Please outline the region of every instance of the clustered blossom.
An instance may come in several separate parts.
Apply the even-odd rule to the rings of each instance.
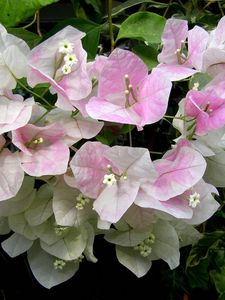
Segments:
[[[34,275],[41,284],[48,288],[67,280],[75,274],[84,259],[97,263],[93,248],[96,235],[103,234],[106,240],[115,245],[118,261],[139,277],[147,273],[155,259],[163,259],[172,270],[180,264],[180,247],[196,242],[202,236],[195,227],[210,218],[219,209],[219,203],[213,198],[218,192],[216,187],[225,187],[223,164],[225,159],[225,75],[224,16],[211,33],[197,26],[188,31],[188,21],[172,19],[167,20],[162,37],[162,50],[158,57],[159,64],[149,73],[146,64],[131,51],[117,48],[108,56],[99,56],[92,62],[87,62],[87,53],[83,48],[81,40],[85,34],[69,25],[31,50],[24,41],[11,35],[0,24],[0,36],[2,43],[0,52],[0,234],[14,233],[1,244],[3,248],[12,258],[27,251],[29,264]],[[172,125],[181,133],[172,146],[158,159],[153,160],[148,148],[119,145],[110,146],[102,143],[99,137],[94,139],[106,126],[113,126],[120,130],[123,124],[134,125],[140,131],[146,126],[160,121],[165,116],[173,82],[198,73],[211,75],[211,80],[203,86],[198,82],[193,82],[193,87],[181,101]],[[31,89],[38,84],[47,84],[50,92],[57,96],[56,103],[42,106],[31,97],[24,97],[12,91],[24,76]]]

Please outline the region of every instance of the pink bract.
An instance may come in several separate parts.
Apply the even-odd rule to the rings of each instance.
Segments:
[[[29,57],[28,64],[28,82],[32,87],[39,83],[49,83],[52,87],[52,91],[58,93],[58,100],[55,105],[66,110],[73,110],[74,108],[70,101],[76,101],[86,97],[91,91],[92,86],[91,79],[87,71],[87,65],[86,61],[87,57],[87,53],[82,46],[81,40],[85,35],[84,33],[70,26],[66,27],[33,49]],[[71,72],[67,74],[62,74],[62,66],[64,62],[64,54],[59,52],[60,43],[65,41],[72,45],[72,55],[74,55],[77,60],[71,68]]]
[[[3,95],[0,95],[0,112],[1,110],[0,119],[0,134],[22,127],[27,124],[31,117],[32,112],[32,108],[34,104],[34,102],[33,98],[25,99],[27,100],[23,101],[23,97],[17,94],[13,94],[10,90],[5,90]]]
[[[198,71],[202,70],[203,58],[203,54],[206,48],[208,40],[208,33],[203,29],[198,26],[196,26],[191,30],[188,31],[188,25],[187,21],[183,20],[176,19],[170,18],[172,19],[167,20],[162,37],[163,47],[162,52],[158,55],[158,59],[160,64],[157,68],[167,75],[170,80],[174,81],[183,79],[192,75]],[[188,53],[186,47],[186,43],[188,43]],[[201,40],[201,43],[198,41]]]
[[[141,130],[144,125],[154,123],[161,119],[165,113],[167,108],[169,95],[171,88],[171,82],[160,73],[154,72],[152,74],[148,75],[147,67],[136,55],[129,51],[116,48],[111,54],[105,63],[99,78],[99,85],[97,97],[92,97],[86,107],[88,113],[92,118],[121,123],[126,124],[131,124],[135,125]]]
[[[12,132],[12,142],[21,150],[20,155],[20,159],[22,166],[23,170],[28,174],[32,176],[55,175],[62,174],[66,172],[69,159],[69,150],[62,140],[64,136],[64,130],[59,124],[55,123],[45,127],[38,127],[34,125],[29,124]]]
[[[97,142],[86,142],[76,153],[70,162],[70,166],[74,176],[74,181],[68,182],[65,175],[65,179],[66,181],[70,186],[78,188],[85,196],[92,198],[96,198],[100,193],[104,187],[103,178],[106,173],[107,169],[107,165],[109,164],[109,160],[106,159],[104,155],[105,151],[110,147]]]
[[[185,115],[195,118],[196,122],[196,126],[195,133],[198,135],[202,135],[206,134],[209,130],[213,130],[221,128],[225,125],[225,100],[217,96],[215,92],[193,91],[189,91],[186,97],[185,106]]]
[[[148,150],[143,148],[134,148],[122,146],[115,146],[105,151],[105,157],[109,160],[111,165],[113,165],[118,169],[114,173],[117,179],[113,185],[105,187],[101,193],[95,201],[93,206],[99,215],[101,220],[116,223],[134,202],[137,196],[141,184],[147,181],[154,181],[157,175],[151,160]],[[104,174],[109,174],[111,170],[107,170]]]

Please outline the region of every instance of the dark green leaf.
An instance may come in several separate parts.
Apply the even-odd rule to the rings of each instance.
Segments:
[[[113,16],[125,10],[126,9],[139,4],[146,3],[151,3],[153,7],[165,8],[169,5],[168,4],[159,2],[158,1],[144,0],[129,0],[113,8],[112,13]]]
[[[165,25],[166,19],[163,17],[154,13],[148,12],[137,12],[127,18],[121,25],[117,38],[117,40],[124,38],[138,39],[139,40],[146,41],[149,43],[160,43],[161,41],[161,36]]]
[[[102,4],[100,0],[85,0],[85,2],[93,7],[96,12],[100,14],[101,12],[101,10]]]
[[[18,37],[19,38],[23,39],[28,45],[31,49],[35,47],[41,40],[41,37],[34,33],[26,30],[27,29],[19,28],[8,28],[7,31],[12,34]]]
[[[210,271],[210,275],[215,285],[216,289],[219,294],[225,294],[225,268],[223,268],[225,267],[221,268],[220,272],[219,272],[215,270]]]
[[[217,231],[210,233],[206,233],[192,249],[187,260],[186,265],[187,267],[191,267],[195,266],[199,264],[201,260],[206,259],[208,255],[210,252],[212,253],[218,250],[219,248],[218,246],[222,238],[224,238],[225,233],[222,231]]]
[[[191,89],[195,86],[193,85],[197,83],[199,84],[198,89],[199,90],[200,90],[207,84],[212,80],[212,77],[205,73],[198,73],[194,74],[189,82],[189,89]]]
[[[156,49],[150,46],[144,45],[138,45],[132,48],[133,52],[137,54],[144,62],[147,65],[148,69],[149,70],[150,70],[157,66],[158,62],[157,57],[158,53]]]
[[[224,293],[220,295],[218,299],[219,300],[225,300],[225,293]]]
[[[199,288],[207,290],[209,279],[208,267],[209,263],[208,260],[203,260],[196,266],[192,268],[188,268],[186,272],[186,273],[188,277],[191,288]]]
[[[125,126],[124,124],[120,130],[120,133],[123,134],[129,133],[129,132],[133,130],[135,126],[133,125],[125,124]]]
[[[60,1],[58,0],[6,0],[0,0],[0,12],[1,10],[0,19],[0,23],[7,27],[12,27],[21,22],[25,20],[29,17],[35,14],[36,11],[41,8],[48,5]]]

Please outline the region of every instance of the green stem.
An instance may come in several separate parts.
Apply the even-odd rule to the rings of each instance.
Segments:
[[[31,26],[35,23],[37,17],[36,12],[33,19],[29,24],[28,24],[22,27],[24,29],[25,29]]]
[[[133,143],[132,142],[132,135],[131,131],[132,131],[131,125],[129,125],[130,130],[129,131],[129,145],[131,148]]]
[[[166,9],[163,15],[164,18],[166,16],[171,5],[173,0],[170,0]]]
[[[36,124],[46,116],[49,112],[50,111],[47,111],[44,113],[38,118],[32,123],[35,124]]]
[[[114,36],[113,31],[112,16],[112,0],[108,0],[108,18],[109,30],[111,45],[111,51],[113,51],[115,44]]]
[[[50,110],[54,108],[54,106],[50,104],[47,100],[40,95],[36,93],[30,89],[20,81],[17,79],[16,78],[17,83],[25,90],[31,94],[42,100],[46,105],[49,109],[47,110]]]
[[[163,155],[163,152],[149,151],[151,154]]]
[[[218,6],[222,16],[224,16],[223,8],[222,7],[220,1],[216,2],[218,3]]]

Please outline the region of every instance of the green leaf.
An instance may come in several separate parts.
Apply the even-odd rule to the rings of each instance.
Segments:
[[[189,82],[189,89],[192,89],[196,83],[199,84],[198,89],[199,90],[203,89],[204,86],[209,83],[212,79],[212,77],[205,73],[198,73],[194,74],[191,78]]]
[[[112,16],[113,16],[133,6],[144,3],[152,3],[152,6],[160,8],[165,8],[169,5],[168,4],[157,2],[159,1],[143,0],[129,0],[117,6],[112,9]]]
[[[116,253],[118,261],[136,275],[138,278],[144,276],[149,270],[152,264],[150,260],[140,255],[140,253],[132,249],[133,248],[118,246],[117,244],[116,249]]]
[[[210,276],[212,279],[215,285],[216,289],[219,294],[221,294],[225,293],[225,269],[223,266],[220,271],[221,272],[219,272],[215,270],[211,270],[210,272]]]
[[[33,242],[33,241],[26,238],[22,235],[15,233],[12,235],[1,244],[2,247],[7,254],[11,257],[15,257],[25,252],[32,246]]]
[[[188,277],[189,282],[192,289],[197,288],[205,289],[205,291],[208,287],[209,278],[209,274],[208,270],[209,262],[208,260],[204,260],[200,262],[200,264],[194,267],[190,268],[187,269],[186,273]]]
[[[68,25],[70,25],[76,28],[81,31],[86,33],[86,36],[82,39],[82,43],[85,50],[87,51],[88,55],[88,59],[93,60],[95,57],[98,49],[100,34],[101,29],[102,25],[97,24],[89,20],[76,18],[71,18],[73,19],[68,19],[59,23],[44,37],[45,39],[51,36]]]
[[[34,200],[29,208],[25,213],[25,217],[30,225],[33,226],[39,225],[46,221],[53,213],[52,206],[52,202],[53,192],[51,187],[48,184],[44,184],[46,185],[41,186],[37,193],[37,194]]]
[[[101,14],[101,10],[102,4],[100,0],[85,0],[86,3],[92,6],[97,13]]]
[[[13,0],[0,0],[0,7],[1,11],[0,18],[0,23],[7,27],[15,26],[17,24],[25,20],[29,17],[35,14],[36,11],[41,8],[48,5],[60,1],[58,0],[21,0],[17,1]]]
[[[146,41],[149,43],[160,43],[161,41],[161,36],[165,25],[166,19],[163,17],[154,13],[148,12],[137,12],[130,16],[122,23],[117,37],[117,42],[119,39],[126,38],[137,39],[139,40]]]
[[[199,264],[201,260],[203,260],[207,258],[209,254],[209,252],[213,252],[217,249],[221,239],[222,238],[224,237],[224,232],[222,231],[215,231],[211,233],[205,233],[202,239],[200,239],[198,243],[194,246],[192,248],[186,262],[186,267],[193,267]]]
[[[158,65],[158,62],[157,57],[158,53],[156,49],[150,46],[144,45],[137,45],[132,48],[133,52],[139,56],[144,62],[147,66],[148,68],[149,71]]]
[[[54,263],[56,259],[55,257],[50,255],[41,249],[37,241],[28,252],[28,261],[32,272],[34,276],[40,284],[49,289],[54,286],[59,284],[67,280],[73,276],[77,271],[79,267],[79,263],[69,262],[68,261],[62,270],[54,268]]]
[[[120,132],[121,134],[125,134],[128,133],[134,129],[136,127],[133,125],[125,124],[121,127]]]
[[[225,300],[225,293],[224,293],[220,295],[218,299],[219,300]]]
[[[35,47],[41,40],[41,37],[38,35],[25,29],[21,28],[9,28],[7,29],[8,33],[12,34],[19,38],[23,39],[28,45],[31,49]]]

